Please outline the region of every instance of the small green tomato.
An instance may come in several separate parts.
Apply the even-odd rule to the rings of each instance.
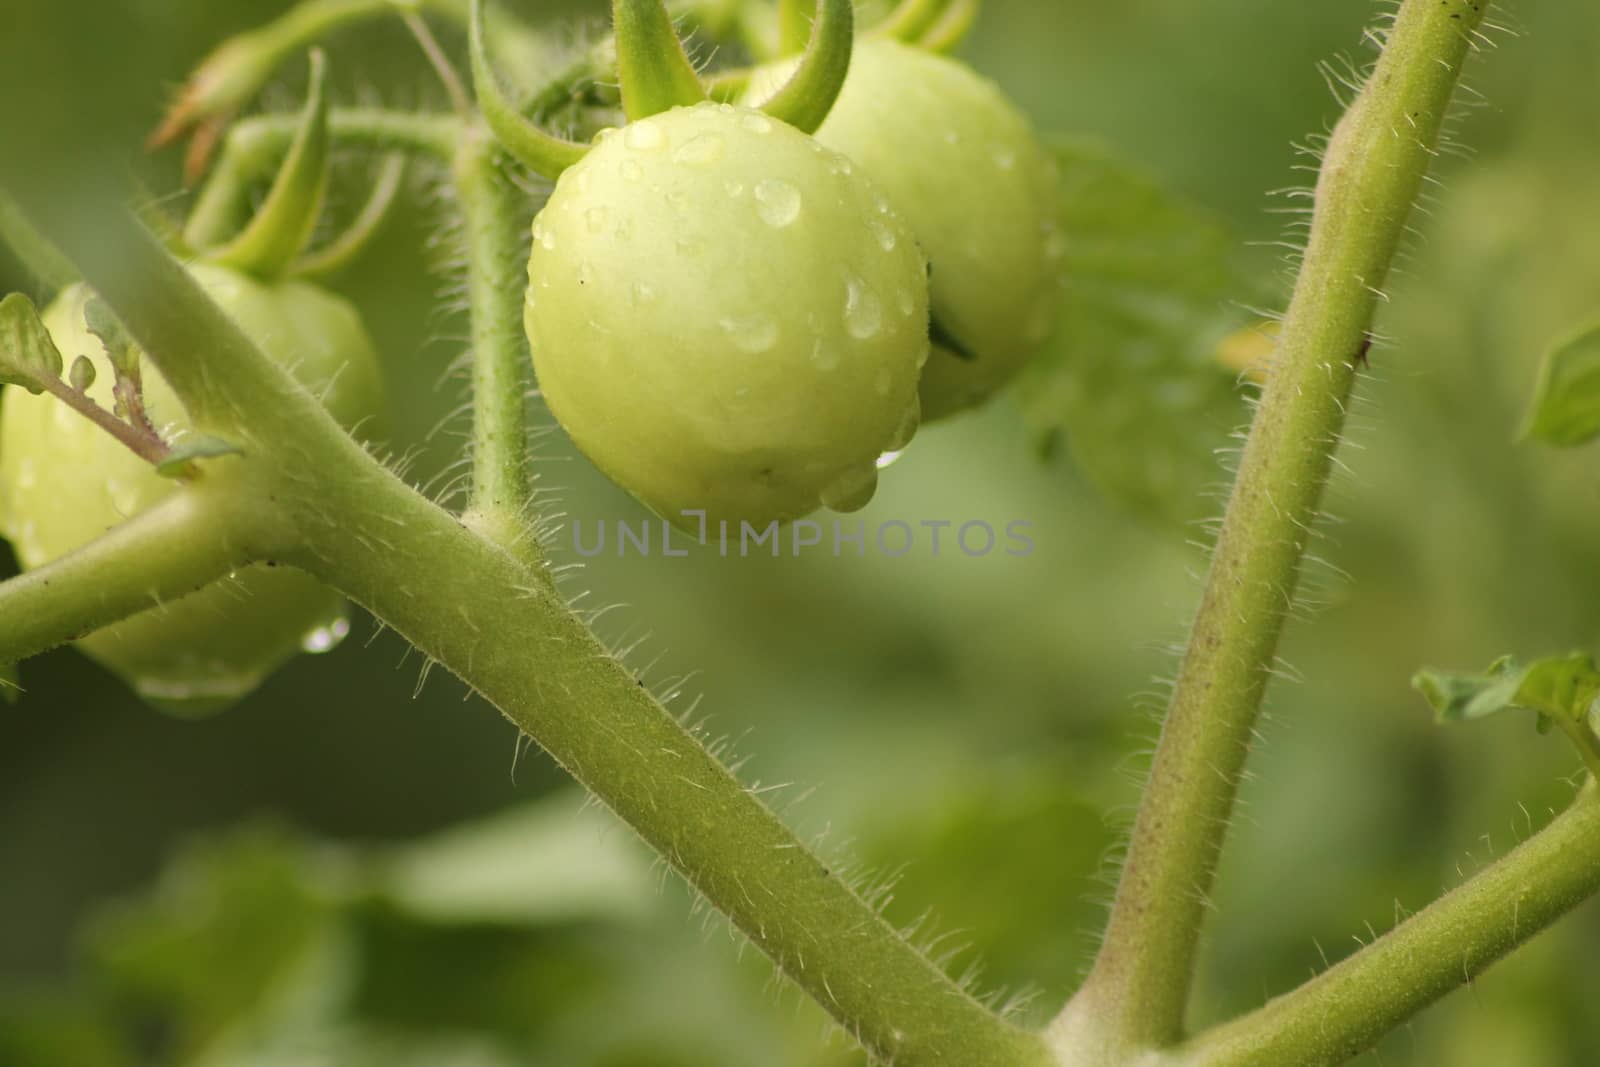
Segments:
[[[859,41],[843,91],[816,138],[858,164],[908,220],[932,266],[932,319],[953,344],[936,348],[921,385],[923,417],[930,420],[978,405],[1011,379],[1035,352],[1052,327],[1062,249],[1057,228],[1055,167],[1024,117],[996,86],[957,61],[888,39]],[[750,100],[766,99],[793,71],[793,63],[766,69],[752,82]]]
[[[535,225],[525,320],[540,388],[552,412],[577,444],[604,472],[663,517],[693,530],[698,524],[684,513],[705,511],[708,521],[790,521],[824,506],[847,511],[864,505],[874,492],[880,455],[905,447],[918,425],[918,380],[929,353],[926,264],[909,230],[885,198],[844,159],[780,121],[728,105],[704,104],[663,113],[602,136],[588,156],[565,173]]]
[[[82,639],[77,647],[124,679],[148,702],[179,714],[198,715],[219,710],[248,694],[280,663],[302,649],[323,650],[335,644],[345,625],[340,597],[299,571],[259,566],[241,570],[226,581]],[[176,490],[177,483],[157,475],[149,465],[56,398],[7,388],[0,397],[0,533],[11,541],[22,567],[32,569],[65,555]],[[221,267],[197,265],[191,271],[204,290],[271,356],[287,366],[304,385],[318,392],[342,424],[370,431],[382,408],[379,372],[373,345],[352,306],[311,285],[293,282],[266,285]],[[89,395],[109,409],[114,375],[102,345],[84,325],[85,289],[77,286],[64,292],[41,317],[68,364],[81,354],[90,358],[98,371]],[[153,424],[169,436],[188,425],[187,415],[152,361],[141,362],[144,401]]]

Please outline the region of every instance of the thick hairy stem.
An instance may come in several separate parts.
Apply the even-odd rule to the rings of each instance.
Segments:
[[[69,202],[36,214],[157,365],[203,429],[246,443],[246,456],[232,461],[253,473],[261,506],[291,522],[304,551],[274,557],[302,566],[345,591],[492,702],[616,812],[880,1060],[901,1067],[1044,1067],[1052,1062],[1043,1041],[989,1012],[905,940],[800,841],[616,660],[558,599],[542,575],[403,484],[348,437],[312,397],[243,337],[150,236],[116,208],[116,195],[91,184]],[[14,163],[0,156],[0,180],[17,181]],[[61,155],[28,166],[66,166]]]
[[[222,243],[238,228],[248,205],[250,186],[271,175],[289,151],[300,125],[299,116],[273,115],[244,120],[231,128],[217,163],[196,202],[185,229],[185,239],[194,246],[206,247]],[[452,160],[468,126],[454,116],[407,113],[374,108],[332,109],[328,116],[328,137],[335,143],[355,145],[376,150],[403,151],[445,161]]]
[[[473,479],[465,521],[480,533],[539,567],[543,556],[531,531],[533,490],[529,462],[526,397],[530,363],[523,325],[527,251],[522,236],[527,230],[527,200],[505,175],[495,145],[486,136],[462,143],[455,167],[457,190],[465,222],[472,349]]]
[[[263,557],[263,528],[240,512],[231,500],[197,488],[181,490],[152,508],[115,527],[104,536],[55,561],[0,584],[0,663],[15,663],[201,589],[238,568]]]
[[[1600,889],[1600,794],[1592,782],[1565,813],[1527,842],[1392,931],[1293,992],[1275,999],[1258,1011],[1201,1036],[1178,1052],[1173,1067],[1336,1067],[1373,1046],[1384,1034],[1443,996],[1463,986],[1517,946],[1524,943]]]
[[[20,263],[35,279],[39,284],[52,291],[59,291],[78,281],[73,265],[29,222],[20,207],[10,195],[0,189],[0,243],[9,248]]]
[[[1084,988],[1055,1026],[1061,1041],[1120,1049],[1165,1045],[1179,1039],[1206,902],[1265,688],[1340,436],[1353,380],[1369,346],[1373,311],[1436,147],[1443,118],[1486,5],[1480,0],[1405,0],[1372,76],[1332,135],[1318,182],[1312,234],[1279,342],[1277,365],[1254,420],[1135,827],[1102,950]]]

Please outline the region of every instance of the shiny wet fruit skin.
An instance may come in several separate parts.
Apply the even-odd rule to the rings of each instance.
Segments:
[[[918,382],[929,351],[926,264],[908,228],[886,199],[845,160],[796,130],[755,111],[705,103],[667,112],[604,135],[587,158],[566,172],[535,224],[525,319],[541,394],[575,443],[602,471],[662,516],[693,531],[701,520],[762,524],[799,518],[824,505],[845,511],[866,504],[876,485],[876,460],[908,443],[918,423]]]
[[[992,82],[955,60],[891,40],[863,40],[857,46],[844,89],[816,139],[852,160],[880,187],[911,226],[932,267],[932,316],[968,357],[938,345],[922,380],[922,416],[929,421],[978,405],[1007,383],[1035,353],[1053,326],[1063,248],[1055,214],[1056,168],[1026,119]],[[782,84],[794,67],[787,63],[761,72],[751,86],[749,100],[763,100]]]
[[[241,570],[227,580],[80,640],[77,647],[124,679],[149,703],[180,714],[199,715],[221,710],[249,693],[276,667],[303,647],[326,647],[342,634],[344,608],[338,595],[295,569],[258,566]],[[125,518],[148,508],[179,487],[56,398],[7,388],[0,397],[0,528],[25,569],[41,566],[103,534]],[[321,396],[340,423],[371,433],[382,411],[382,392],[374,346],[351,305],[313,286],[293,282],[267,285],[222,268],[198,265],[191,270],[198,283],[265,351]],[[43,321],[68,364],[80,354],[93,359],[98,373],[90,395],[109,409],[114,376],[101,344],[83,325],[84,289],[66,290],[43,314]],[[151,421],[167,435],[189,424],[185,412],[151,360],[142,359],[144,394]]]

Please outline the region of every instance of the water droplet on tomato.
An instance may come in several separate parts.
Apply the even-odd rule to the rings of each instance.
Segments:
[[[797,187],[784,179],[769,179],[761,182],[754,189],[758,215],[767,225],[780,229],[792,225],[800,216],[803,204],[801,193]]]
[[[588,209],[585,213],[585,220],[588,231],[593,235],[600,235],[605,231],[610,220],[610,212],[605,206],[595,206]]]
[[[1014,170],[1017,162],[1017,152],[1009,146],[1001,144],[996,144],[991,146],[990,154],[993,161],[998,169],[1008,172]]]
[[[626,147],[638,151],[653,151],[662,147],[665,142],[664,134],[658,124],[645,120],[629,124],[625,129],[623,136]]]
[[[773,127],[771,120],[760,114],[751,112],[744,115],[741,120],[742,126],[747,130],[762,135],[770,133]]]
[[[722,319],[719,324],[724,332],[739,350],[748,354],[759,354],[771,350],[777,343],[780,336],[780,329],[776,321],[762,313],[748,317]]]
[[[893,229],[880,219],[869,219],[869,226],[880,247],[886,252],[891,252],[898,246],[898,239]]]
[[[826,372],[834,370],[840,365],[841,359],[839,351],[835,346],[827,343],[822,337],[814,338],[810,360],[817,369]]]
[[[726,143],[723,137],[716,133],[703,133],[693,137],[678,148],[673,155],[674,162],[689,166],[706,166],[721,160],[725,153]]]
[[[643,177],[643,167],[635,160],[630,158],[622,161],[619,168],[619,172],[624,179],[631,182],[640,181]]]
[[[844,314],[846,328],[850,335],[858,340],[868,340],[879,334],[883,324],[883,307],[881,299],[858,277],[852,276],[846,279],[846,300]]]

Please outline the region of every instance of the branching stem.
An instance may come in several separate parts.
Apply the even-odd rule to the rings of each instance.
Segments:
[[[1360,356],[1366,351],[1374,310],[1428,168],[1461,70],[1487,6],[1482,0],[1405,0],[1375,70],[1331,137],[1319,179],[1311,237],[1280,338],[1277,366],[1253,422],[1139,812],[1103,946],[1087,983],[1053,1028],[1064,1044],[1091,1047],[1104,1057],[1170,1044],[1181,1038],[1194,960],[1215,869],[1266,686],[1343,426]]]

